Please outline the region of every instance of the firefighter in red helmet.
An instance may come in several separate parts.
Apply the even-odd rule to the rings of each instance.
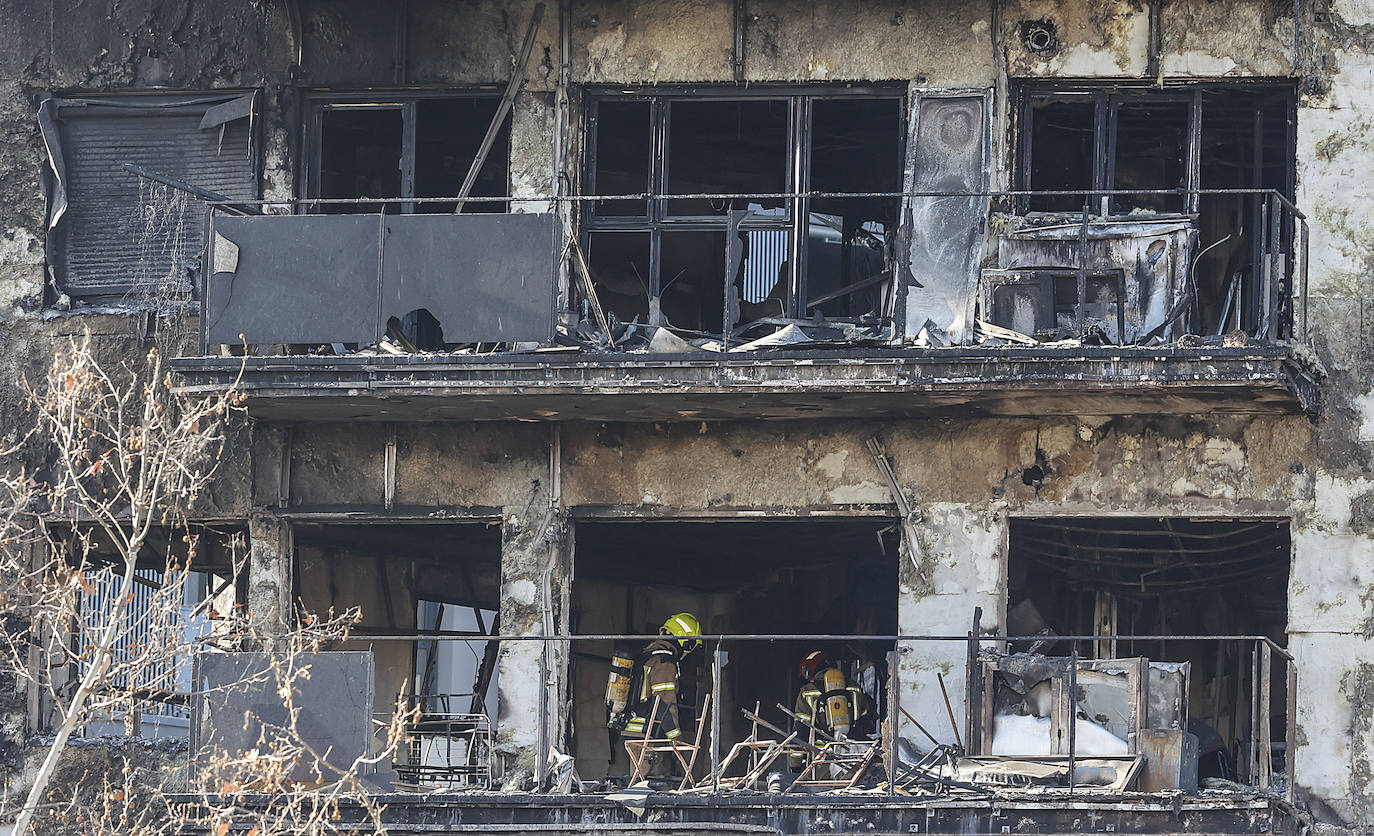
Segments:
[[[843,671],[831,661],[824,651],[817,649],[809,652],[799,661],[798,670],[801,683],[793,712],[807,723],[839,740],[847,739],[856,725],[868,719],[871,713],[870,701],[858,686],[849,682]],[[800,754],[793,754],[790,759],[793,770],[800,769],[805,758]],[[797,731],[808,736],[812,743],[816,743],[815,735],[803,725],[797,724]]]

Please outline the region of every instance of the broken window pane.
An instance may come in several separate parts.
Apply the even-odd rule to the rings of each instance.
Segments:
[[[403,111],[401,107],[327,108],[321,115],[319,197],[329,199],[356,198],[389,198],[402,196],[402,169]],[[325,212],[377,212],[377,205],[336,204],[323,207]],[[387,206],[389,212],[399,211],[399,204]]]
[[[812,201],[808,236],[807,303],[803,315],[822,314],[829,317],[851,317],[881,310],[881,285],[870,281],[884,276],[886,245],[897,224],[900,198],[817,198]],[[811,190],[822,192],[900,192],[901,101],[897,99],[821,99],[812,104]],[[842,289],[864,284],[853,292],[836,296]]]
[[[738,324],[746,323],[765,317],[786,317],[791,273],[791,236],[789,230],[776,228],[746,228],[741,230],[746,240],[742,270],[736,281],[740,312]],[[779,218],[784,216],[783,210],[772,210]],[[751,213],[752,218],[763,213]]]
[[[649,189],[650,141],[650,101],[603,101],[597,104],[595,174],[595,193],[604,195],[648,193]],[[602,201],[595,204],[595,213],[605,216],[645,216],[647,204],[644,200]]]
[[[614,313],[621,321],[628,322],[637,316],[640,322],[647,322],[650,273],[650,232],[609,232],[589,234],[587,257],[596,292],[604,310]]]
[[[1130,101],[1121,103],[1116,110],[1114,124],[1115,150],[1111,188],[1118,190],[1137,190],[1181,189],[1186,187],[1187,153],[1190,105],[1186,100],[1168,101]],[[1137,209],[1164,212],[1183,212],[1185,207],[1184,195],[1134,195],[1118,196],[1112,199],[1113,213],[1124,213]]]
[[[416,103],[415,153],[415,196],[423,198],[446,197],[458,194],[499,104],[496,97],[419,99]],[[500,197],[508,194],[507,176],[510,142],[510,116],[506,117],[470,192],[474,196]],[[506,202],[478,202],[464,203],[464,213],[478,212],[495,213],[508,211]],[[454,203],[417,204],[416,211],[424,213],[451,213]]]
[[[720,333],[724,306],[725,231],[703,232],[666,232],[662,234],[662,263],[660,269],[660,291],[662,310],[669,323],[676,327],[713,334]]]
[[[1031,190],[1062,191],[1093,189],[1096,104],[1087,99],[1067,100],[1036,97],[1032,99],[1029,110],[1030,154],[1028,162],[1026,187]],[[1031,211],[1081,211],[1086,195],[1033,196],[1026,202]]]
[[[667,189],[668,194],[719,193],[746,194],[787,192],[789,104],[786,100],[744,100],[740,101],[681,101],[672,103],[669,123]],[[767,208],[782,206],[783,201],[775,199],[688,199],[669,201],[668,215],[724,215],[729,208],[744,208],[751,202]]]

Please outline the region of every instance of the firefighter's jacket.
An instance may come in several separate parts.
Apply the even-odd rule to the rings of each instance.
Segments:
[[[830,721],[824,702],[824,678],[826,671],[822,670],[801,686],[795,704],[793,711],[801,719],[823,731],[830,731]],[[846,689],[849,698],[851,715],[851,730],[870,714],[872,709],[867,695],[856,685],[846,679]],[[808,729],[800,724],[795,724],[800,737],[809,737],[810,733]]]
[[[639,693],[634,694],[633,716],[625,727],[625,735],[632,737],[639,737],[676,739],[681,736],[677,699],[679,670],[678,663],[682,654],[676,641],[664,638],[656,640],[647,646],[641,672]],[[649,725],[647,715],[653,708],[656,696],[659,700],[658,712],[653,723]]]

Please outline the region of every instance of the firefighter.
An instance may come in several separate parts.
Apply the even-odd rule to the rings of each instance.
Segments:
[[[692,613],[679,613],[668,617],[659,631],[661,637],[653,641],[645,648],[643,660],[640,667],[638,689],[632,695],[631,716],[623,730],[627,737],[677,740],[682,736],[677,701],[680,661],[700,644],[701,629],[698,619]],[[658,701],[657,715],[651,723],[647,715],[652,711],[656,696]],[[656,758],[655,768],[667,760]]]
[[[856,732],[855,727],[870,720],[871,708],[868,698],[859,686],[850,683],[839,667],[832,664],[824,650],[812,650],[800,660],[798,670],[802,683],[795,703],[794,712],[801,719],[838,740],[844,740]],[[800,753],[793,753],[788,760],[795,771],[800,770],[805,758]],[[800,735],[807,736],[813,743],[817,743],[810,730],[798,723],[796,729]]]

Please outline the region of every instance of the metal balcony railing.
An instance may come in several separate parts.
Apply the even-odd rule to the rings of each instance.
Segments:
[[[722,706],[723,671],[731,654],[745,660],[760,651],[796,660],[815,647],[886,647],[871,660],[877,662],[874,694],[885,774],[902,776],[898,782],[887,782],[889,796],[905,780],[957,786],[936,775],[933,758],[970,756],[990,760],[995,719],[991,697],[999,684],[984,677],[1001,675],[1013,653],[1048,667],[1058,679],[1054,724],[1061,736],[1055,755],[1005,753],[1005,760],[1067,764],[1067,795],[1091,790],[1076,783],[1074,763],[1102,755],[1084,752],[1075,732],[1088,720],[1080,713],[1105,675],[1119,677],[1122,690],[1134,702],[1124,740],[1129,756],[1162,757],[1148,745],[1149,732],[1187,733],[1190,707],[1187,669],[1176,661],[1135,658],[1112,659],[1109,665],[1078,652],[1109,640],[1139,649],[1142,643],[1168,643],[1180,657],[1179,646],[1204,647],[1208,659],[1227,660],[1227,692],[1214,683],[1210,720],[1221,740],[1229,783],[1292,800],[1295,792],[1293,754],[1297,699],[1297,667],[1293,654],[1267,637],[1252,635],[984,635],[971,631],[967,635],[709,634],[699,637],[705,657],[697,689],[679,689],[679,706],[684,728],[681,741],[708,741],[696,762],[702,765],[697,789],[719,789],[737,783],[727,774],[721,711],[707,708]],[[633,634],[591,634],[555,636],[495,635],[449,630],[420,630],[350,635],[349,642],[441,642],[490,643],[478,658],[518,644],[539,643],[538,681],[553,683],[557,666],[606,659],[594,674],[603,682],[613,649],[644,646],[662,636]],[[907,683],[903,657],[918,659],[923,652],[948,661],[950,645],[960,646],[965,661],[964,706],[950,698],[942,679],[933,690],[935,674],[919,667],[932,682]],[[730,702],[748,697],[746,716],[781,739],[789,727],[803,729],[788,712],[795,694],[735,694]],[[538,775],[544,775],[549,747],[562,748],[567,740],[553,728],[559,685],[539,688]],[[1165,729],[1148,726],[1158,704],[1177,703]],[[1051,657],[1017,650],[1029,646],[1067,646],[1067,651]],[[960,787],[991,796],[996,783]],[[926,694],[918,707],[908,692],[918,683]],[[920,741],[916,756],[902,757],[912,741]],[[1273,739],[1275,724],[1286,730],[1286,741]],[[1182,670],[1181,681],[1168,685],[1167,676]],[[918,756],[928,739],[932,755]],[[448,716],[442,706],[434,717],[441,721]],[[696,729],[704,712],[706,728]],[[754,716],[756,699],[763,708]]]
[[[424,309],[442,326],[442,343],[554,343],[561,322],[587,304],[594,328],[609,332],[607,311],[597,300],[597,280],[582,254],[583,234],[592,230],[631,230],[622,221],[584,217],[571,241],[563,231],[599,201],[694,199],[782,202],[790,214],[814,200],[885,199],[902,202],[904,222],[885,232],[885,266],[881,274],[853,282],[823,297],[796,299],[790,306],[804,320],[822,304],[877,285],[909,290],[886,293],[882,314],[894,342],[903,338],[905,300],[923,292],[921,277],[943,271],[974,310],[988,242],[1014,236],[1052,242],[1073,256],[1044,264],[1015,265],[1001,273],[1042,271],[1033,281],[1063,284],[1071,328],[1080,334],[1096,321],[1110,342],[1121,344],[1192,334],[1244,333],[1247,339],[1306,341],[1309,228],[1304,214],[1281,192],[1258,189],[1066,190],[724,193],[467,197],[467,204],[508,204],[525,212],[424,215],[425,207],[454,203],[457,198],[311,199],[284,201],[207,201],[208,221],[201,284],[201,350],[223,344],[332,344],[350,347],[376,344],[391,327]],[[663,226],[724,231],[720,297],[724,326],[717,336],[726,349],[746,341],[738,312],[740,280],[750,259],[783,258],[779,265],[789,270],[785,248],[760,240],[751,254],[747,232],[760,222],[746,210],[730,210],[719,216],[657,220]],[[1136,265],[1107,265],[1089,251],[1127,225],[1164,219],[1181,223],[1187,243],[1166,295],[1144,299],[1150,278],[1131,274]],[[1111,198],[1158,197],[1233,198],[1243,206],[1241,229],[1213,241],[1197,241],[1197,215],[1108,214]],[[946,232],[915,220],[949,205],[966,207],[978,228],[967,254],[939,265],[924,256]],[[1082,197],[1084,209],[1037,225],[1021,210],[1030,197]],[[1203,268],[1203,255],[1229,240],[1230,260]],[[1116,319],[1094,312],[1094,294],[1106,300]],[[1011,219],[1010,232],[990,231],[993,218]],[[994,299],[985,295],[978,318],[989,319]],[[1127,322],[1134,305],[1142,322]]]

